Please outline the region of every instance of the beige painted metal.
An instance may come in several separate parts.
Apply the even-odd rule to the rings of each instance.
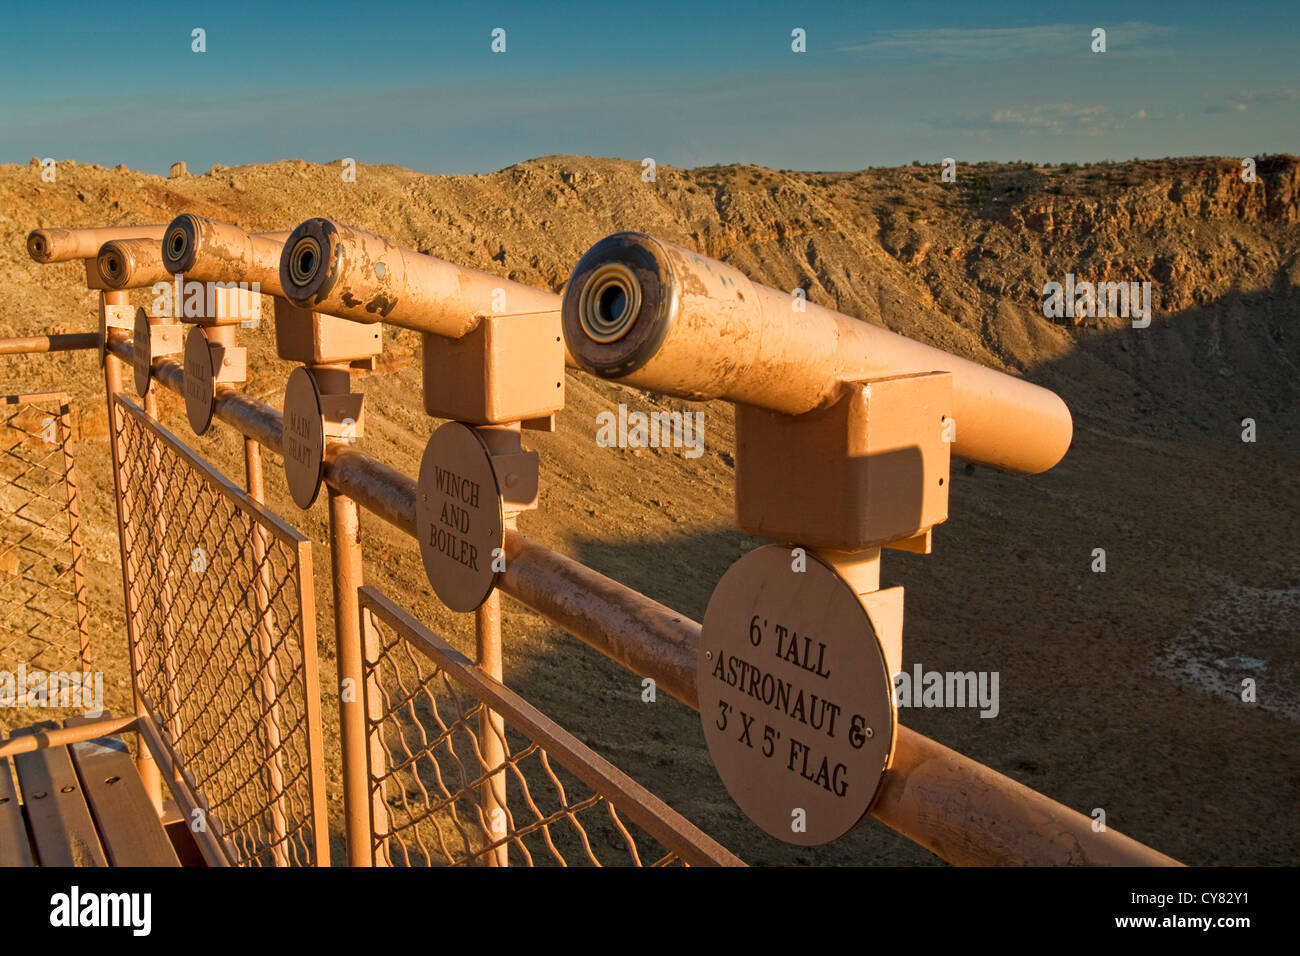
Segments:
[[[346,845],[349,866],[374,866],[374,859],[370,839],[371,810],[367,782],[367,761],[369,746],[364,705],[364,651],[357,594],[363,584],[359,516],[356,501],[330,490],[329,495],[329,522],[337,661],[339,679],[341,744]]]
[[[327,440],[332,439],[350,443],[364,435],[363,394],[351,392],[350,371],[347,364],[303,366],[291,372],[287,382],[284,402],[285,446],[284,462],[288,484],[295,503],[305,510],[316,500],[322,478]]]
[[[504,767],[506,755],[505,719],[500,712],[487,708],[480,713],[478,739],[483,762],[486,767],[503,767],[498,771],[488,775],[481,787],[481,805],[492,839],[499,839],[508,831],[507,799],[507,777]],[[503,659],[500,592],[493,588],[476,611],[476,663],[483,673],[498,683],[503,682]],[[485,859],[486,866],[500,867],[508,865],[508,845],[504,843],[488,852]]]
[[[286,472],[295,503],[308,508],[318,494],[325,437],[351,441],[364,435],[362,395],[351,392],[348,368],[374,369],[374,359],[382,350],[381,327],[298,308],[283,297],[278,271],[287,232],[249,233],[234,225],[185,213],[171,223],[159,248],[167,269],[201,281],[247,283],[273,296],[278,357],[305,364],[313,382],[310,389],[295,375],[293,394],[286,393],[286,407],[320,419],[314,423],[291,417],[291,456],[285,458]]]
[[[156,725],[148,714],[137,717],[136,728],[145,745],[139,749],[155,758],[170,782],[169,788],[182,812],[184,819],[191,822],[189,829],[208,866],[225,867],[237,865],[238,853],[215,826],[195,826],[192,821],[207,818],[210,808],[174,759]]]
[[[3,480],[0,491],[0,606],[7,611],[0,619],[0,661],[9,666],[24,661],[29,669],[90,671],[92,667],[83,558],[78,487],[73,451],[70,397],[64,391],[0,396],[0,434],[7,436],[3,456]],[[35,541],[40,541],[42,560],[34,562],[30,559]]]
[[[1031,865],[1094,863],[1140,866],[1178,865],[1174,860],[1109,828],[1105,834],[1093,832],[1090,819],[1034,792],[996,772],[900,725],[892,764],[871,815],[953,863]],[[660,689],[698,710],[697,677],[700,625],[681,614],[508,529],[505,539],[506,567],[498,582],[505,592],[632,671],[653,678]],[[412,479],[350,448],[334,446],[326,455],[325,481],[332,490],[351,496],[373,513],[408,534],[416,534],[417,485]],[[214,416],[279,453],[282,431],[280,415],[273,409],[233,390],[217,395]],[[176,393],[184,390],[181,365],[164,358],[155,365],[154,378]],[[108,343],[111,354],[130,358],[130,345],[115,337]],[[951,838],[954,831],[964,834],[960,842]],[[911,788],[914,779],[925,787]]]
[[[491,595],[497,576],[494,565],[495,552],[503,547],[505,526],[503,497],[488,445],[476,430],[455,421],[440,426],[430,438],[421,461],[417,507],[418,543],[428,579],[442,603],[454,611],[467,612],[478,608]]]
[[[246,378],[247,366],[246,348],[235,345],[235,329],[229,325],[196,325],[187,333],[184,344],[185,398],[187,417],[194,432],[202,436],[210,426],[214,401],[218,385],[242,383]]]
[[[133,336],[132,361],[136,391],[142,397],[147,396],[152,378],[152,361],[163,356],[174,355],[183,351],[183,326],[159,317],[150,316],[144,308],[137,308]]]
[[[1094,831],[1095,820],[902,725],[893,765],[872,813],[874,817],[936,855],[958,866],[1078,866],[1175,867],[1183,864],[1109,827],[1103,832]]]
[[[345,365],[357,368],[373,369],[373,358],[382,352],[381,325],[361,323],[299,308],[285,299],[277,297],[274,301],[277,345],[277,352],[280,358],[313,366]]]
[[[491,425],[548,419],[564,407],[564,351],[558,310],[522,315],[489,315],[458,339],[425,333],[423,337],[423,387],[425,410],[429,415],[477,425]]]
[[[289,234],[285,232],[248,233],[234,225],[187,213],[177,217],[164,228],[165,234],[159,236],[164,267],[169,274],[183,273],[186,278],[199,281],[256,283],[263,295],[282,296],[279,278],[279,266],[283,245]]]
[[[185,378],[184,395],[187,418],[191,428],[198,435],[205,434],[211,423],[214,404],[216,381],[213,352],[202,329],[196,327],[191,329],[185,340],[184,353],[184,370]]]
[[[951,411],[951,374],[929,373],[842,385],[839,399],[831,405],[796,417],[746,405],[736,406],[736,514],[738,526],[752,535],[849,552],[920,536],[948,518],[948,486],[951,443],[945,437]]]
[[[462,267],[397,246],[385,238],[318,218],[303,221],[288,238],[280,264],[280,284],[286,298],[302,308],[365,322],[383,322],[450,338],[459,338],[473,329],[483,317],[495,314],[514,315],[558,310],[560,296],[476,270]]]
[[[96,349],[100,348],[100,336],[98,332],[72,333],[6,338],[0,339],[0,355],[35,354]]]
[[[100,718],[87,718],[84,723],[63,727],[39,725],[27,729],[31,732],[0,740],[0,760],[22,753],[34,752],[40,749],[54,748],[129,731],[135,730],[139,718],[135,716],[125,717],[104,716]]]
[[[173,766],[213,810],[207,824],[236,847],[239,864],[291,861],[324,866],[328,859],[310,542],[262,506],[134,404],[118,394],[115,401],[126,465],[120,471],[129,576],[127,602],[132,631],[142,645],[133,658],[135,685],[150,716],[168,728],[179,723],[183,736],[169,730],[164,739]],[[274,579],[266,594],[273,606],[253,615],[263,577],[236,544],[257,541],[256,528],[263,528]],[[185,555],[197,541],[209,552],[202,570],[161,553],[159,534]],[[177,667],[166,664],[166,615],[178,618],[173,629]],[[284,853],[267,844],[284,816],[287,841]],[[162,602],[157,585],[170,581],[180,598]],[[277,677],[273,706],[268,710],[266,681]],[[266,719],[274,714],[279,734],[265,735]],[[278,782],[273,769],[282,759],[284,768]],[[277,666],[265,666],[269,654],[275,654]],[[166,513],[165,529],[156,521]]]
[[[480,860],[504,844],[516,849],[522,863],[544,858],[568,866],[565,853],[598,865],[615,855],[632,865],[665,866],[677,860],[691,866],[743,866],[740,860],[498,680],[492,678],[387,597],[368,586],[359,593],[362,609],[390,638],[381,639],[380,655],[366,658],[375,672],[389,671],[389,693],[376,681],[383,705],[374,716],[377,731],[408,723],[412,698],[420,700],[425,713],[437,713],[440,697],[462,714],[472,711],[476,702],[501,717],[513,733],[498,738],[507,752],[501,769],[508,769],[514,792],[520,797],[503,833],[493,832],[487,821],[464,817],[452,839],[421,839],[418,829],[453,809],[495,766],[473,748],[448,746],[456,714],[445,715],[422,740],[395,744],[388,771],[371,772],[374,783],[392,783],[395,829],[374,838],[394,844],[392,856],[454,865]],[[415,771],[436,758],[444,769],[418,783]],[[646,854],[645,834],[668,852],[657,859]],[[560,768],[580,783],[558,785]],[[393,679],[404,670],[408,676],[399,681]],[[636,834],[624,821],[644,831]]]
[[[321,398],[315,379],[304,366],[291,371],[286,387],[284,405],[283,457],[287,482],[293,501],[301,508],[307,509],[315,502],[322,481],[325,444]]]
[[[1089,818],[900,724],[892,763],[871,811],[872,816],[955,865],[1077,865],[1178,866],[1177,861],[1108,827],[1105,833],[1094,832]],[[499,584],[505,592],[635,673],[654,678],[657,686],[698,711],[699,705],[697,677],[701,624],[578,563],[513,533],[506,540],[507,565]]]
[[[99,321],[98,326],[101,345],[100,360],[102,365],[105,358],[104,353],[110,330],[118,330],[133,331],[135,322],[135,307],[130,304],[128,290],[101,290],[98,309]]]
[[[770,544],[747,554],[729,568],[715,588],[703,622],[698,673],[699,713],[709,753],[730,795],[746,815],[770,835],[795,845],[821,845],[843,837],[865,819],[889,763],[895,738],[896,715],[891,675],[870,619],[853,588],[816,556],[793,557],[790,548]]]
[[[123,578],[123,594],[129,594],[135,570],[132,543],[128,538],[128,527],[124,510],[123,483],[121,479],[122,453],[119,437],[118,412],[115,396],[121,393],[122,356],[105,351],[112,345],[131,347],[114,337],[122,334],[101,330],[101,360],[103,365],[107,404],[109,439],[113,469],[115,508],[118,524],[119,555]],[[155,808],[161,810],[162,806],[161,771],[150,750],[145,747],[139,747],[136,759],[137,770]],[[132,675],[139,672],[139,663],[137,655],[138,639],[133,616],[128,613],[126,621],[129,657]],[[133,680],[132,688],[133,708],[137,717],[147,717],[148,710],[137,686]],[[125,299],[127,295],[125,291],[101,292],[101,300],[111,296]],[[132,349],[128,357],[134,358]]]
[[[284,841],[287,835],[287,816],[285,808],[284,761],[280,751],[282,715],[278,697],[279,676],[271,622],[271,599],[272,579],[270,566],[267,562],[267,538],[265,529],[255,524],[251,530],[251,564],[254,571],[254,595],[258,618],[257,632],[260,684],[263,717],[262,728],[267,750],[266,765],[270,795],[269,817],[276,866],[289,866],[289,860]],[[252,439],[244,438],[246,489],[251,500],[259,505],[265,505],[264,483],[260,445]]]
[[[158,632],[160,637],[162,668],[166,676],[164,696],[170,718],[165,721],[167,731],[172,741],[180,741],[183,732],[176,660],[176,632],[174,619],[175,597],[171,582],[164,578],[159,581],[160,626]],[[148,507],[155,517],[155,539],[151,544],[158,552],[158,566],[169,567],[173,561],[172,545],[169,539],[167,518],[164,510],[163,491],[156,484],[148,484]],[[161,473],[161,448],[155,444],[149,448],[149,471],[156,475]],[[157,392],[145,396],[145,412],[154,422],[158,421]],[[131,508],[137,504],[129,499],[124,491],[124,498],[129,518]],[[129,609],[139,597],[128,593],[126,603]],[[133,577],[133,584],[140,587],[139,577]],[[131,461],[128,466],[141,466],[139,461]]]
[[[297,307],[284,298],[280,280],[280,262],[289,232],[248,233],[237,226],[190,214],[181,214],[169,226],[160,247],[164,267],[171,273],[183,273],[187,278],[200,281],[255,284],[261,292],[274,297],[278,356],[311,366],[356,363],[358,367],[372,367],[369,359],[382,351],[380,329]]]
[[[106,243],[117,240],[139,238],[161,240],[167,227],[161,224],[92,228],[50,228],[33,230],[27,237],[27,252],[32,259],[43,264],[81,259],[88,260],[88,276],[101,247]]]
[[[758,285],[734,267],[641,233],[618,233],[599,242],[579,261],[564,292],[563,329],[568,348],[584,370],[658,392],[696,399],[720,398],[796,416],[835,402],[840,384],[918,372],[952,372],[956,456],[1012,471],[1036,473],[1050,468],[1066,454],[1072,435],[1071,417],[1063,401],[1051,391],[774,289]]]
[[[128,289],[152,287],[157,282],[171,283],[172,277],[163,262],[159,241],[149,238],[116,239],[106,243],[100,249],[94,262],[100,279],[108,289]]]

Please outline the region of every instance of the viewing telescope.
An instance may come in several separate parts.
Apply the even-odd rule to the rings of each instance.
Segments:
[[[567,346],[579,366],[600,377],[689,399],[721,399],[795,416],[831,405],[844,384],[882,377],[931,372],[951,372],[955,440],[951,450],[962,458],[1014,472],[1038,473],[1053,467],[1071,446],[1072,420],[1064,401],[1049,390],[783,292],[756,284],[734,267],[644,234],[627,232],[610,235],[591,248],[577,264],[563,295],[562,323]]]
[[[181,214],[167,226],[161,242],[162,263],[169,274],[183,273],[188,279],[207,281],[257,283],[262,293],[273,296],[283,296],[280,280],[280,261],[288,232],[247,233],[237,226],[190,214]]]
[[[94,260],[105,243],[117,240],[142,239],[161,240],[166,227],[162,225],[89,228],[55,228],[32,230],[27,239],[27,250],[32,259],[43,264],[77,259]]]
[[[157,282],[171,282],[172,276],[164,264],[158,239],[145,238],[111,240],[102,246],[96,258],[96,266],[100,277],[108,288],[121,290],[150,287]]]
[[[280,285],[286,298],[301,308],[364,322],[383,322],[452,339],[460,339],[476,327],[483,316],[555,312],[560,308],[560,296],[475,269],[461,267],[396,245],[382,237],[316,217],[299,224],[286,243],[280,265]]]

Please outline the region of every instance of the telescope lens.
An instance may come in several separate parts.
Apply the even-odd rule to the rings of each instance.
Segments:
[[[579,318],[584,334],[594,341],[602,344],[616,341],[624,337],[634,324],[641,305],[641,286],[634,273],[622,263],[608,263],[593,271],[582,290],[579,306]]]
[[[311,281],[315,274],[320,260],[320,246],[314,238],[304,237],[295,246],[290,257],[290,272],[293,282],[300,285],[305,285]]]
[[[598,309],[598,317],[602,323],[613,325],[622,317],[626,304],[626,294],[616,286],[610,286],[602,292]]]

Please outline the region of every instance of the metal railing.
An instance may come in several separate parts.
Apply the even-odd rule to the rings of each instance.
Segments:
[[[566,866],[570,864],[660,866],[674,863],[742,866],[741,861],[502,684],[484,675],[474,664],[376,590],[365,587],[359,599],[368,637],[365,681],[374,858],[393,865],[463,864],[484,861]],[[480,745],[482,727],[490,727],[494,749]]]
[[[348,863],[359,865],[552,862],[739,863],[734,857],[501,685],[500,596],[494,590],[476,612],[478,655],[473,664],[362,580],[359,520],[364,509],[411,536],[417,529],[417,482],[341,441],[324,441],[320,473],[329,496],[329,537],[340,704],[340,748]],[[222,821],[221,839],[205,838],[229,862],[321,862],[320,790],[311,789],[315,860],[294,857],[285,788],[296,777],[273,758],[285,754],[285,663],[270,664],[286,646],[276,634],[294,614],[275,586],[281,579],[269,551],[294,541],[301,567],[310,567],[307,544],[261,507],[261,448],[284,454],[285,421],[280,413],[219,379],[199,390],[213,416],[244,436],[248,494],[243,494],[147,416],[158,389],[150,390],[143,411],[121,397],[121,368],[138,356],[122,321],[130,306],[124,289],[101,292],[102,340],[113,444],[136,698],[136,726],[182,806],[206,807]],[[869,813],[951,863],[1169,865],[1175,861],[1113,830],[1096,832],[1090,819],[900,725],[892,759]],[[508,524],[502,537],[505,568],[494,580],[497,588],[697,710],[700,624],[523,536]],[[190,530],[193,513],[150,500],[167,476],[163,454],[187,461],[206,477],[221,521],[240,511],[246,524],[218,549],[237,581],[232,592],[178,578],[217,531]],[[242,765],[245,787],[255,778],[248,761],[217,746],[218,768],[206,774],[194,769],[195,754],[220,737],[218,725],[204,725],[209,707],[228,707],[263,754],[255,797],[243,800],[218,780],[221,772]],[[180,362],[144,351],[135,365],[141,380],[186,395],[186,373]],[[185,658],[214,641],[238,676],[225,686],[217,674],[187,677]],[[83,258],[91,239],[49,230],[38,234],[40,261]],[[389,303],[384,270],[348,273],[365,288],[340,287],[343,298]],[[306,648],[310,585],[297,581],[304,695],[315,698]],[[141,534],[172,549],[159,584],[151,585]],[[396,322],[425,330],[426,312],[457,317],[469,305],[454,297]],[[328,230],[298,242],[351,243],[362,250],[384,239]],[[189,625],[187,615],[225,617],[228,607],[242,624],[215,634]],[[0,347],[0,354],[83,346],[51,341]],[[218,256],[215,278],[238,278],[235,261]],[[146,425],[157,442],[145,449],[131,430]],[[269,269],[270,245],[251,257]],[[308,777],[320,757],[308,744]],[[197,696],[199,713],[187,712],[189,695]],[[231,836],[243,832],[250,842],[238,847]],[[307,726],[318,720],[304,701]],[[484,289],[500,281],[480,275]]]
[[[870,812],[875,818],[952,863],[971,865],[1175,865],[1170,858],[1110,828],[1101,834],[1093,829],[1091,819],[906,727],[900,725],[894,763]],[[696,671],[701,625],[685,616],[514,531],[506,534],[507,569],[498,582],[502,591],[640,676],[653,678],[660,689],[698,710]],[[416,484],[413,479],[343,444],[334,443],[327,450],[323,477],[331,493],[331,547],[338,564],[360,568],[360,551],[355,520],[360,507],[413,537],[416,530]],[[234,388],[221,388],[214,400],[214,420],[230,425],[250,440],[279,453],[284,432],[281,413]],[[342,740],[349,863],[370,864],[369,794],[349,765],[364,766],[367,756],[363,730],[355,741]],[[356,610],[360,572],[338,579],[336,567],[335,595],[340,674],[361,682],[361,637]],[[179,362],[160,358],[153,363],[153,380],[182,395],[185,375]],[[132,360],[132,347],[126,336],[109,332],[109,368]],[[355,655],[356,665],[350,669],[343,652]]]
[[[70,447],[71,427],[68,395],[61,393],[0,396],[0,661],[23,664],[51,672],[89,671],[91,666],[76,477]]]
[[[176,767],[196,793],[208,826],[223,844],[232,863],[239,865],[319,865],[328,861],[311,553],[308,540],[256,503],[129,400],[115,396],[115,437],[123,548],[126,560],[128,626],[134,687]]]

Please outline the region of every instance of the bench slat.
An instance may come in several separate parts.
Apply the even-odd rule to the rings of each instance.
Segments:
[[[70,745],[69,749],[110,864],[116,867],[156,866],[179,867],[179,860],[141,780],[125,743],[118,737],[104,737]],[[82,717],[64,721],[70,727],[85,721]]]
[[[18,796],[6,758],[0,757],[0,867],[32,867],[34,863]]]
[[[17,755],[13,758],[33,838],[39,865],[67,867],[108,866],[67,747],[54,747]],[[43,722],[32,727],[14,730],[11,736],[32,735],[58,726],[52,722]]]

